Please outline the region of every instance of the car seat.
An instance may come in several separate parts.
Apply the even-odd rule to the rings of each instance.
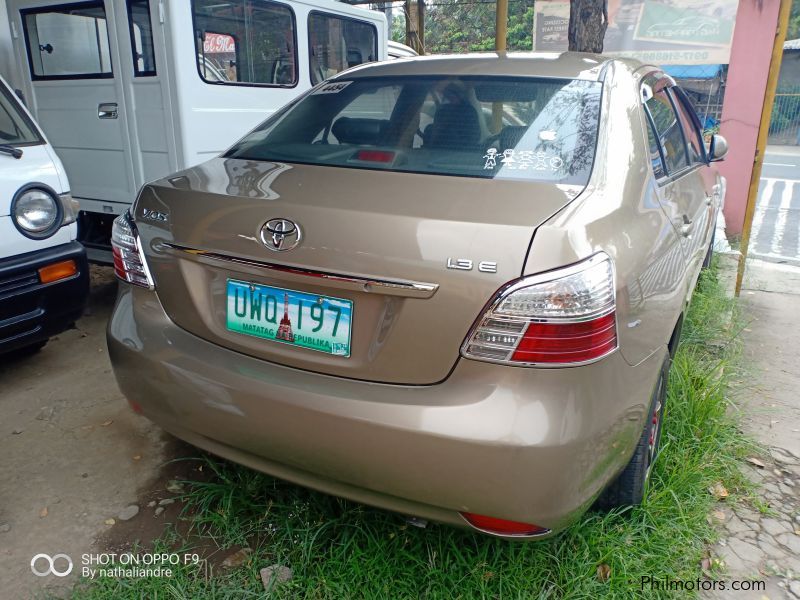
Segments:
[[[478,112],[471,104],[463,103],[447,103],[439,106],[434,116],[433,122],[426,127],[423,136],[423,148],[445,148],[454,149],[478,146],[482,136]]]

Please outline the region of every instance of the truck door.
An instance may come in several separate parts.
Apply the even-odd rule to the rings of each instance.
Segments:
[[[128,20],[123,7],[110,0],[96,0],[57,4],[33,0],[10,0],[9,5],[16,55],[27,80],[27,102],[64,164],[72,186],[72,193],[81,203],[82,209],[113,214],[123,211],[134,198],[137,187],[125,95],[120,74],[124,63],[119,49],[125,44],[126,53],[130,53],[130,41],[119,37],[120,28],[114,25],[118,19]]]
[[[167,44],[162,6],[155,0],[113,0],[117,13],[116,29],[120,43],[120,56],[123,62],[119,70],[125,97],[133,158],[135,191],[145,183],[165,176],[180,169],[176,147],[176,130],[172,119],[170,90],[167,84],[169,63],[166,53]]]

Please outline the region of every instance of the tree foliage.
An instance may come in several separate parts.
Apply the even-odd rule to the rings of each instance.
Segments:
[[[789,40],[800,38],[800,0],[793,0],[787,34],[786,39]]]
[[[426,3],[425,28],[425,54],[455,53],[492,50],[495,46],[495,3],[478,0],[433,0]],[[533,0],[509,0],[509,13],[507,45],[510,51],[532,50]],[[402,11],[396,11],[393,18],[391,36],[393,40],[405,43],[405,20]]]
[[[495,46],[495,2],[490,0],[426,0],[425,33],[425,54],[453,53],[492,50]],[[607,18],[604,0],[572,0],[573,13],[579,16],[570,20],[570,48],[583,51],[601,51]],[[508,33],[507,46],[509,50],[532,50],[533,10],[534,0],[509,0]],[[401,8],[394,13],[391,36],[394,41],[405,42],[405,16]],[[800,8],[800,0],[795,0],[795,8]]]

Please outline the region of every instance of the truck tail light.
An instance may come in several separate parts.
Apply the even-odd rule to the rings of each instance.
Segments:
[[[501,519],[473,513],[462,512],[461,515],[469,525],[478,530],[487,533],[498,535],[508,536],[531,537],[540,536],[550,532],[549,529],[532,524]]]
[[[130,214],[126,212],[117,217],[113,222],[111,239],[115,273],[118,278],[128,283],[154,290],[154,284],[145,260],[140,241],[135,225],[130,218]]]
[[[462,355],[467,358],[510,364],[533,366],[560,366],[581,364],[598,360],[617,349],[615,282],[613,263],[606,253],[599,253],[575,265],[511,282],[499,291],[471,331],[462,347]]]

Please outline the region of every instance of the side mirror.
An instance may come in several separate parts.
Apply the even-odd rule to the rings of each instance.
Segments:
[[[722,161],[728,153],[728,144],[726,139],[722,135],[714,134],[711,138],[709,153],[709,158],[711,162]]]

